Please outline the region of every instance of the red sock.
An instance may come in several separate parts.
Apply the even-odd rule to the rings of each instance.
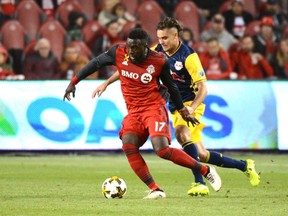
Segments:
[[[155,181],[153,179],[150,173],[147,165],[143,158],[139,152],[139,148],[136,146],[132,144],[124,144],[122,148],[126,156],[131,167],[137,176],[152,190],[158,189],[159,188]]]
[[[208,171],[208,167],[204,165],[201,164],[187,154],[181,150],[176,148],[164,147],[166,148],[164,148],[157,152],[157,155],[162,158],[165,159],[169,160],[176,164],[192,169],[198,169],[201,174],[205,176],[206,175]]]

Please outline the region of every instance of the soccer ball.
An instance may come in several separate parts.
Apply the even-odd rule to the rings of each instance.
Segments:
[[[127,190],[127,186],[124,180],[119,177],[115,176],[111,176],[113,177],[108,178],[103,182],[102,187],[102,194],[103,194],[105,198],[112,199],[117,198],[121,198],[126,194]]]

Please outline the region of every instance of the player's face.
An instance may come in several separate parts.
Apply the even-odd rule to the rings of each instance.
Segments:
[[[129,39],[128,37],[127,42],[127,48],[128,54],[130,58],[133,63],[139,63],[145,59],[146,57],[146,50],[147,50],[145,42],[139,39]]]
[[[178,47],[179,43],[179,41],[178,32],[176,28],[173,28],[169,29],[168,28],[161,30],[157,30],[157,35],[159,43],[162,46],[163,50],[169,54],[171,54],[175,52]]]

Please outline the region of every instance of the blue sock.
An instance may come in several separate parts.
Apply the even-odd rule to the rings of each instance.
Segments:
[[[211,151],[209,151],[210,155],[209,159],[208,159],[207,163],[222,167],[230,168],[234,168],[238,169],[242,171],[245,171],[246,169],[246,162],[242,160],[238,160],[225,156],[220,153]]]
[[[193,158],[199,162],[200,160],[198,155],[198,151],[195,145],[192,141],[188,141],[190,142],[187,142],[183,144],[182,145],[183,148],[186,153]],[[195,180],[196,183],[200,183],[205,185],[205,180],[204,182],[203,177],[199,171],[200,170],[193,169],[192,170]]]

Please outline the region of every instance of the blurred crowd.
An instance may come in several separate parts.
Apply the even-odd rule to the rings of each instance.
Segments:
[[[70,79],[92,58],[105,51],[116,43],[120,43],[125,41],[130,30],[136,27],[142,28],[148,32],[150,37],[150,45],[157,43],[156,28],[157,23],[166,16],[172,16],[179,20],[183,27],[181,37],[183,42],[194,49],[198,53],[208,79],[215,80],[245,79],[249,80],[278,79],[288,79],[288,17],[287,13],[288,5],[287,0],[181,0],[155,0],[18,0],[2,0],[0,7],[0,80],[35,80]],[[88,79],[105,79],[111,76],[115,71],[115,67],[108,67],[91,75]]]

